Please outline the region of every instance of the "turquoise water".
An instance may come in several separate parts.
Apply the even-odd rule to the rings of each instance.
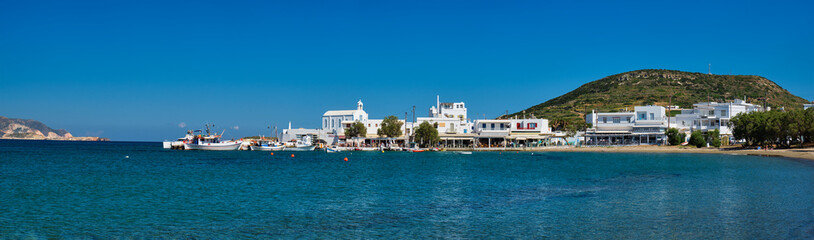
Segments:
[[[471,155],[448,153],[334,153],[314,152],[278,153],[240,151],[233,152],[174,151],[161,149],[160,143],[0,141],[0,238],[156,238],[585,238],[620,239],[685,238],[814,239],[814,162],[779,158],[721,155],[675,154],[536,153],[475,153]]]

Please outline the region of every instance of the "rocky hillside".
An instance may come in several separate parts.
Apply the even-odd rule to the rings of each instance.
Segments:
[[[9,139],[9,138],[18,139],[61,139],[66,140],[74,138],[69,132],[63,129],[55,130],[36,120],[8,118],[0,116],[0,138]]]
[[[771,108],[785,107],[786,109],[801,108],[803,103],[809,103],[804,99],[792,94],[772,81],[763,77],[746,75],[716,75],[668,70],[647,69],[628,72],[613,75],[587,83],[572,91],[529,108],[525,110],[526,116],[533,114],[537,117],[559,120],[575,121],[581,119],[586,111],[593,109],[604,111],[618,111],[638,105],[654,105],[667,106],[672,98],[672,105],[677,105],[684,108],[691,108],[694,103],[710,101],[725,102],[737,98],[762,105],[764,99]],[[509,116],[522,115],[524,111],[520,111]]]

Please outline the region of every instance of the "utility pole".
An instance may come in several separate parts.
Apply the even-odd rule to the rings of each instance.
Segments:
[[[414,104],[412,107],[412,114],[413,120],[411,124],[411,128],[414,133],[415,131],[415,124],[416,120],[415,111],[416,106]],[[410,134],[409,138],[407,138],[411,141],[409,142],[413,142],[414,141],[413,136],[415,134]]]
[[[408,146],[409,138],[410,140],[410,135],[408,131],[407,130],[407,122],[408,112],[403,113],[405,114],[404,120],[405,122],[404,126],[405,130],[404,130],[406,137],[406,141],[403,146],[406,147]]]

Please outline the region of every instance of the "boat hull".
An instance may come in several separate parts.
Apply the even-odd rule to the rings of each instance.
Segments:
[[[309,146],[293,147],[288,147],[284,149],[287,151],[314,151],[316,147],[314,144],[313,146]]]
[[[250,149],[253,151],[280,151],[285,149],[285,146],[250,146]]]
[[[187,150],[204,150],[227,151],[231,151],[236,150],[240,147],[241,143],[224,143],[202,144],[186,144],[185,142],[184,147]]]

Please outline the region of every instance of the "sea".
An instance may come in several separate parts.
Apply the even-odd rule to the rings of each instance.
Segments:
[[[527,239],[531,238],[616,239],[814,239],[814,161],[770,157],[712,154],[636,153],[478,152],[468,155],[451,152],[346,152],[336,153],[314,152],[198,151],[165,150],[158,142],[79,142],[0,140],[0,239],[315,239],[351,238],[398,239],[450,238],[455,239]]]

